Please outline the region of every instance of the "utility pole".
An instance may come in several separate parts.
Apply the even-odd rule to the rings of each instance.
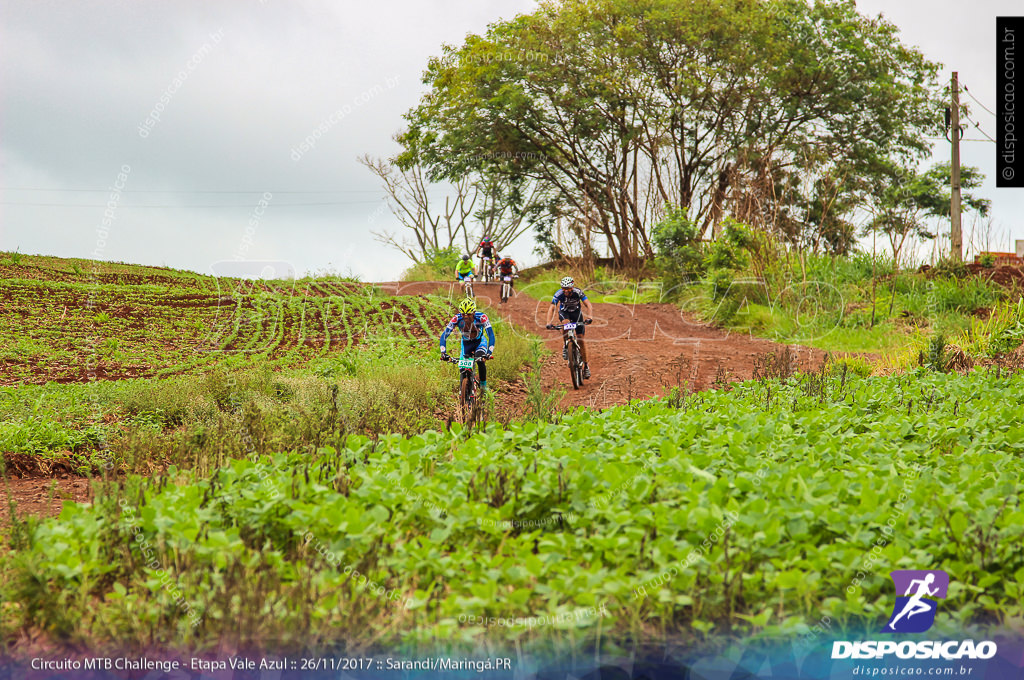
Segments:
[[[962,245],[961,216],[960,156],[959,144],[960,140],[959,99],[958,72],[953,72],[951,86],[952,102],[950,131],[952,135],[950,139],[952,146],[951,171],[951,258],[958,263],[963,260]]]

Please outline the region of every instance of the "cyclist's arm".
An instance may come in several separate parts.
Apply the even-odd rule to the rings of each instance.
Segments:
[[[491,324],[486,314],[481,313],[479,319],[488,337],[488,353],[492,355],[495,345],[495,335]]]
[[[558,300],[553,299],[548,311],[546,325],[552,324],[557,314],[558,306]]]
[[[453,317],[447,324],[440,337],[439,348],[442,353],[446,353],[446,345],[447,339],[457,324],[457,317]]]

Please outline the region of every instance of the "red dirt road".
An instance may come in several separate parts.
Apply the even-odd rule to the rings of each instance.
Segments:
[[[517,291],[507,304],[500,304],[499,285],[477,283],[474,290],[478,304],[498,309],[501,317],[545,338],[546,345],[555,353],[544,360],[542,374],[546,391],[561,386],[569,390],[562,402],[563,408],[579,405],[601,408],[626,403],[629,399],[663,395],[667,387],[681,382],[691,390],[708,389],[717,379],[731,381],[751,379],[755,366],[755,358],[773,352],[780,356],[787,346],[746,335],[731,334],[697,321],[670,304],[594,304],[594,324],[587,327],[585,338],[592,378],[579,390],[573,390],[566,362],[561,359],[561,337],[559,332],[546,330],[544,324],[550,301],[539,301]],[[374,284],[389,294],[412,295],[440,292],[457,301],[462,298],[461,287],[445,282],[390,283]],[[819,350],[790,344],[789,348],[800,368],[816,367],[825,355]],[[501,340],[499,336],[496,349],[500,351]]]
[[[717,381],[745,380],[753,376],[756,358],[774,352],[780,356],[787,346],[744,335],[731,334],[696,321],[670,304],[594,304],[594,323],[586,329],[585,337],[592,377],[580,390],[572,389],[566,362],[561,359],[561,333],[543,328],[550,301],[539,301],[517,291],[507,304],[498,304],[499,284],[476,284],[477,303],[498,309],[499,316],[543,337],[552,354],[543,359],[542,372],[544,391],[560,388],[567,390],[560,407],[586,406],[598,409],[625,403],[630,399],[663,395],[668,387],[681,383],[688,390],[708,389]],[[55,515],[66,498],[80,502],[90,500],[89,482],[65,471],[19,470],[9,454],[8,469],[13,475],[8,487],[22,514]],[[437,293],[448,294],[455,303],[463,297],[460,288],[451,283],[428,282],[424,283],[383,283],[374,285],[388,294],[410,295]],[[816,367],[825,354],[819,350],[790,345],[789,349],[800,368]],[[510,417],[523,410],[523,388],[520,384],[505,396],[499,409]],[[10,524],[5,501],[0,509],[0,530]],[[502,338],[497,338],[499,352]]]

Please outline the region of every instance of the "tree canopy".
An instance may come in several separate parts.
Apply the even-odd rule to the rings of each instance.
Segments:
[[[817,175],[824,199],[800,209],[800,219],[828,222],[838,243],[846,238],[840,215],[822,214],[830,189],[882,158],[906,160],[924,152],[923,132],[940,120],[935,84],[937,67],[899,41],[897,28],[882,19],[860,16],[852,0],[777,0],[545,0],[535,12],[491,25],[485,35],[469,35],[462,46],[445,46],[441,56],[430,61],[423,79],[429,90],[408,114],[399,166],[422,164],[431,179],[457,181],[476,172],[514,186],[541,185],[551,214],[565,214],[604,239],[613,257],[624,264],[653,254],[647,225],[657,222],[668,203],[685,210],[704,236],[714,233],[726,212],[779,230],[778,212],[795,207],[776,192],[781,174]]]

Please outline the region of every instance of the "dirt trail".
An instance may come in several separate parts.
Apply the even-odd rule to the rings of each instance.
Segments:
[[[563,407],[581,405],[600,408],[625,403],[630,399],[664,394],[666,387],[683,380],[693,390],[707,389],[719,378],[732,381],[749,379],[753,375],[755,357],[774,351],[780,356],[786,346],[768,340],[726,332],[697,321],[671,304],[594,304],[594,324],[587,327],[585,338],[592,378],[579,390],[572,389],[566,362],[561,359],[561,333],[543,328],[550,300],[536,300],[519,291],[505,304],[500,304],[499,283],[477,284],[474,291],[478,302],[500,310],[498,315],[546,339],[546,345],[556,353],[546,358],[542,368],[545,389],[562,386],[569,390],[562,402]],[[462,298],[461,287],[445,282],[425,282],[405,283],[390,282],[375,285],[389,294],[414,295],[437,292],[450,295],[454,301]],[[800,368],[817,366],[825,354],[819,350],[790,344],[790,348]],[[554,294],[556,288],[545,283],[544,293]]]
[[[566,362],[561,359],[561,333],[543,328],[550,301],[539,301],[517,291],[507,304],[499,304],[499,284],[476,284],[477,302],[499,309],[499,316],[543,337],[553,353],[543,361],[542,374],[545,391],[560,387],[567,389],[561,407],[583,406],[601,408],[626,403],[629,399],[663,395],[667,387],[681,383],[694,390],[706,389],[719,380],[742,380],[752,377],[755,357],[774,351],[778,354],[786,347],[770,341],[727,332],[699,323],[670,304],[594,304],[595,322],[587,327],[585,336],[592,376],[580,390],[572,390]],[[91,499],[88,481],[63,471],[44,472],[12,469],[13,475],[8,487],[20,513],[49,516],[57,514],[65,498],[81,502]],[[397,295],[448,294],[454,302],[462,298],[461,288],[445,282],[390,283],[373,284],[384,292]],[[797,346],[789,346],[800,368],[816,367],[824,355],[822,351]],[[501,409],[513,415],[522,409],[522,387],[519,394],[510,394]],[[0,501],[0,531],[9,526],[6,497]],[[544,294],[555,292],[546,283]]]
[[[27,473],[8,466],[9,477],[0,496],[0,534],[11,528],[9,501],[14,500],[18,517],[33,516],[56,516],[60,511],[65,500],[72,500],[79,503],[90,501],[92,494],[89,480],[64,471],[54,471],[47,473],[36,471]],[[21,454],[5,454],[7,460],[25,456]]]

